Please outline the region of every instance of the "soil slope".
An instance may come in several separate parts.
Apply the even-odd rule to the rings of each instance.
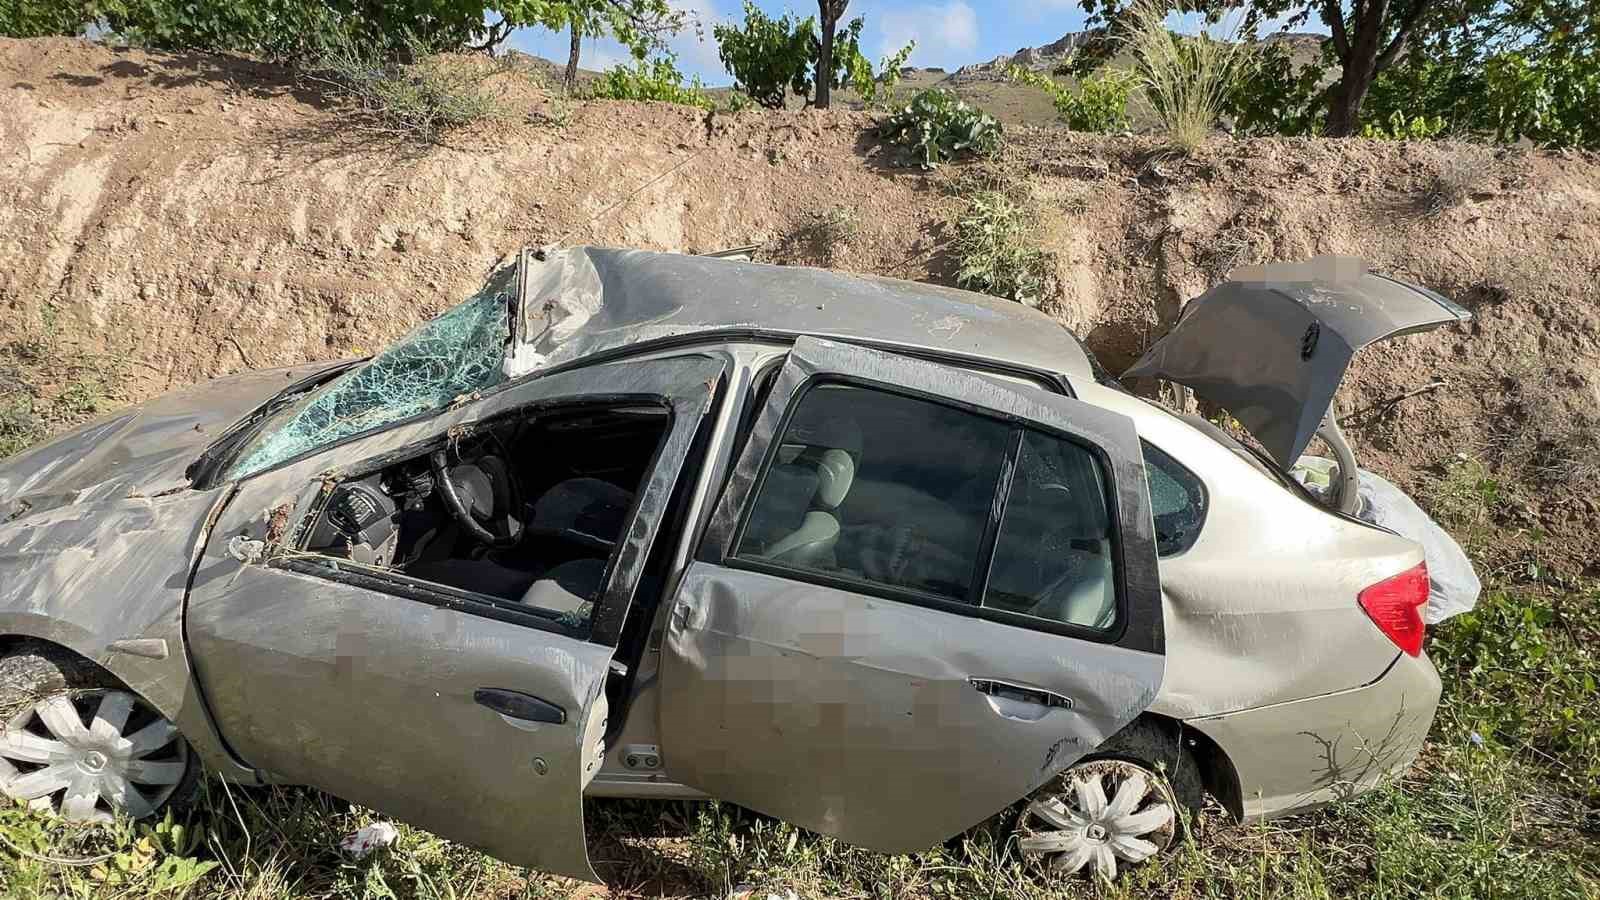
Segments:
[[[973,166],[949,167],[927,176],[876,145],[865,113],[751,111],[729,116],[664,105],[558,102],[520,74],[501,77],[508,116],[427,148],[388,141],[271,68],[238,59],[125,52],[74,40],[0,41],[0,390],[31,396],[49,428],[192,381],[247,369],[369,352],[469,293],[497,259],[524,244],[589,243],[700,251],[760,242],[763,258],[917,279],[948,280],[947,230]],[[1593,438],[1600,421],[1600,159],[1448,145],[1296,140],[1217,141],[1191,160],[1163,157],[1153,140],[1017,130],[1006,159],[990,167],[1031,196],[1057,275],[1046,308],[1080,333],[1112,370],[1127,364],[1173,321],[1182,305],[1238,264],[1342,252],[1445,293],[1475,312],[1474,323],[1367,351],[1339,399],[1343,411],[1363,411],[1352,430],[1365,463],[1427,497],[1458,453],[1486,461],[1501,493],[1493,508],[1510,560],[1531,556],[1574,573],[1600,560],[1600,504]],[[1437,382],[1444,385],[1386,407],[1380,401]]]

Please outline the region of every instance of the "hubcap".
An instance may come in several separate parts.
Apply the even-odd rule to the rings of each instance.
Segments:
[[[136,818],[151,815],[174,794],[189,765],[188,750],[173,724],[131,692],[107,689],[56,695],[40,700],[10,718],[0,735],[0,794],[28,803],[31,808],[53,810],[71,821],[109,821],[119,809]]]
[[[1024,857],[1057,873],[1075,873],[1087,867],[1110,882],[1118,876],[1118,860],[1138,863],[1170,847],[1176,831],[1176,800],[1163,778],[1138,764],[1121,760],[1095,760],[1072,767],[1050,788],[1036,796],[1027,806],[1018,825],[1019,848]]]

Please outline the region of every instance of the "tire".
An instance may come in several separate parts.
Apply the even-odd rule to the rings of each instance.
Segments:
[[[51,644],[27,640],[0,654],[0,794],[75,821],[109,821],[118,813],[137,818],[153,816],[192,797],[201,768],[177,727],[103,668]]]
[[[1134,864],[1177,847],[1185,833],[1185,823],[1198,814],[1205,796],[1197,764],[1172,735],[1155,723],[1140,720],[1116,734],[1091,755],[1073,764],[1026,800],[1014,827],[1018,850],[1024,859],[1055,875],[1071,874],[1087,869],[1110,882],[1119,874],[1119,861]]]

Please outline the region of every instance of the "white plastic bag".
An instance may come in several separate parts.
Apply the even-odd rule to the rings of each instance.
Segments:
[[[1374,473],[1361,469],[1359,473],[1359,494],[1362,502],[1359,517],[1419,543],[1422,547],[1430,578],[1430,595],[1424,611],[1424,621],[1432,626],[1473,608],[1481,591],[1481,584],[1468,557],[1455,540],[1395,485]],[[1329,490],[1338,464],[1323,457],[1303,456],[1290,473],[1312,492],[1324,497]]]
[[[391,822],[379,821],[361,828],[345,836],[339,843],[339,849],[358,859],[363,858],[373,851],[391,845],[398,837],[397,829]]]

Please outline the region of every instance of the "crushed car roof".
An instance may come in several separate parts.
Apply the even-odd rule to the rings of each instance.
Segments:
[[[720,258],[590,247],[523,252],[519,267],[519,302],[505,374],[512,377],[657,340],[742,332],[758,335],[814,335],[952,355],[1054,373],[1091,376],[1091,363],[1077,338],[1060,323],[1021,304],[941,286],[808,268],[770,265]]]

